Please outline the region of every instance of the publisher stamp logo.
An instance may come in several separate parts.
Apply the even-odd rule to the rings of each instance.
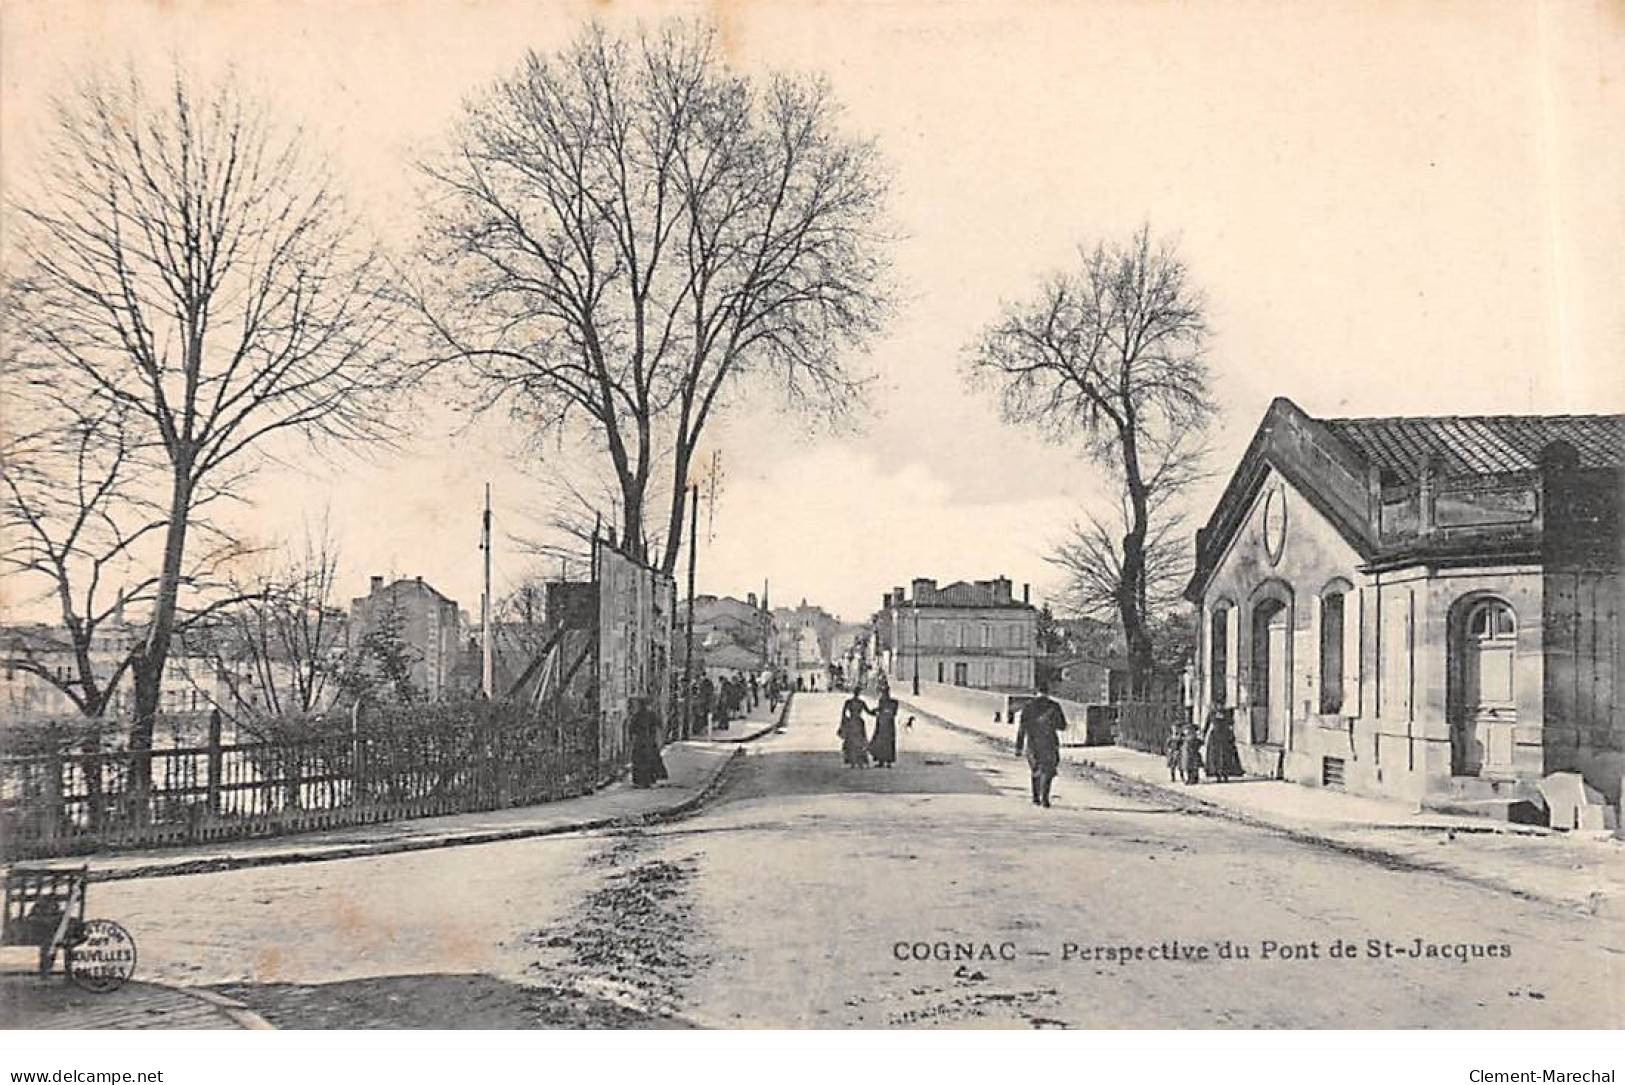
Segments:
[[[137,960],[137,951],[134,939],[122,925],[112,920],[92,919],[82,924],[80,940],[73,947],[68,969],[71,980],[82,989],[96,993],[108,993],[123,987],[133,976]]]

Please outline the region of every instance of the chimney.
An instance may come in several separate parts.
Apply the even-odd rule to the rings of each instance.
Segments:
[[[1002,574],[994,582],[994,594],[996,603],[1007,604],[1012,603],[1012,582]]]
[[[753,592],[747,593],[747,605],[752,609],[757,609],[757,595]]]
[[[917,604],[929,602],[931,596],[935,594],[936,588],[936,583],[934,579],[926,578],[914,578],[912,582],[913,601]]]
[[[1023,604],[1030,605],[1030,583],[1023,583]]]
[[[370,594],[378,594],[382,589],[384,581],[384,577],[379,575],[374,575],[370,577]]]

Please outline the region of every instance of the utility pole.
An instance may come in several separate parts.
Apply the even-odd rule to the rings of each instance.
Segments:
[[[768,597],[769,583],[768,579],[764,577],[763,591],[761,596],[763,633],[762,652],[762,667],[764,671],[769,667],[769,645],[771,634],[771,616],[768,606]]]
[[[712,449],[709,467],[706,477],[708,514],[708,543],[714,543],[714,522],[715,508],[723,482],[723,470],[720,449]]]
[[[487,702],[493,698],[493,654],[492,631],[492,534],[491,487],[488,481],[485,485],[485,501],[482,522],[482,549],[484,553],[482,612],[482,691]]]
[[[696,677],[693,670],[693,645],[695,578],[697,546],[697,509],[699,497],[699,490],[697,484],[690,487],[690,518],[687,581],[688,592],[685,640],[685,665],[684,672],[686,677],[685,734],[692,734],[692,711],[695,700]],[[709,712],[706,724],[709,733]]]

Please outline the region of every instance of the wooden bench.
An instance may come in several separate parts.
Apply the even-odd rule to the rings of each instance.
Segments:
[[[13,971],[26,960],[26,967],[36,967],[40,976],[48,976],[52,970],[58,950],[62,950],[65,973],[70,967],[74,945],[81,940],[89,872],[88,866],[61,868],[18,865],[9,869],[5,876],[3,928],[0,932],[0,970]]]

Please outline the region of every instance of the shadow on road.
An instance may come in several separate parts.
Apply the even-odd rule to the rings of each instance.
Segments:
[[[716,806],[768,797],[784,798],[819,795],[862,794],[918,795],[922,794],[995,795],[1004,790],[994,785],[991,769],[980,769],[967,759],[935,750],[922,754],[903,753],[895,767],[888,769],[873,767],[858,769],[845,767],[838,750],[820,751],[792,750],[776,751],[766,748],[754,752],[725,792],[717,799]]]

